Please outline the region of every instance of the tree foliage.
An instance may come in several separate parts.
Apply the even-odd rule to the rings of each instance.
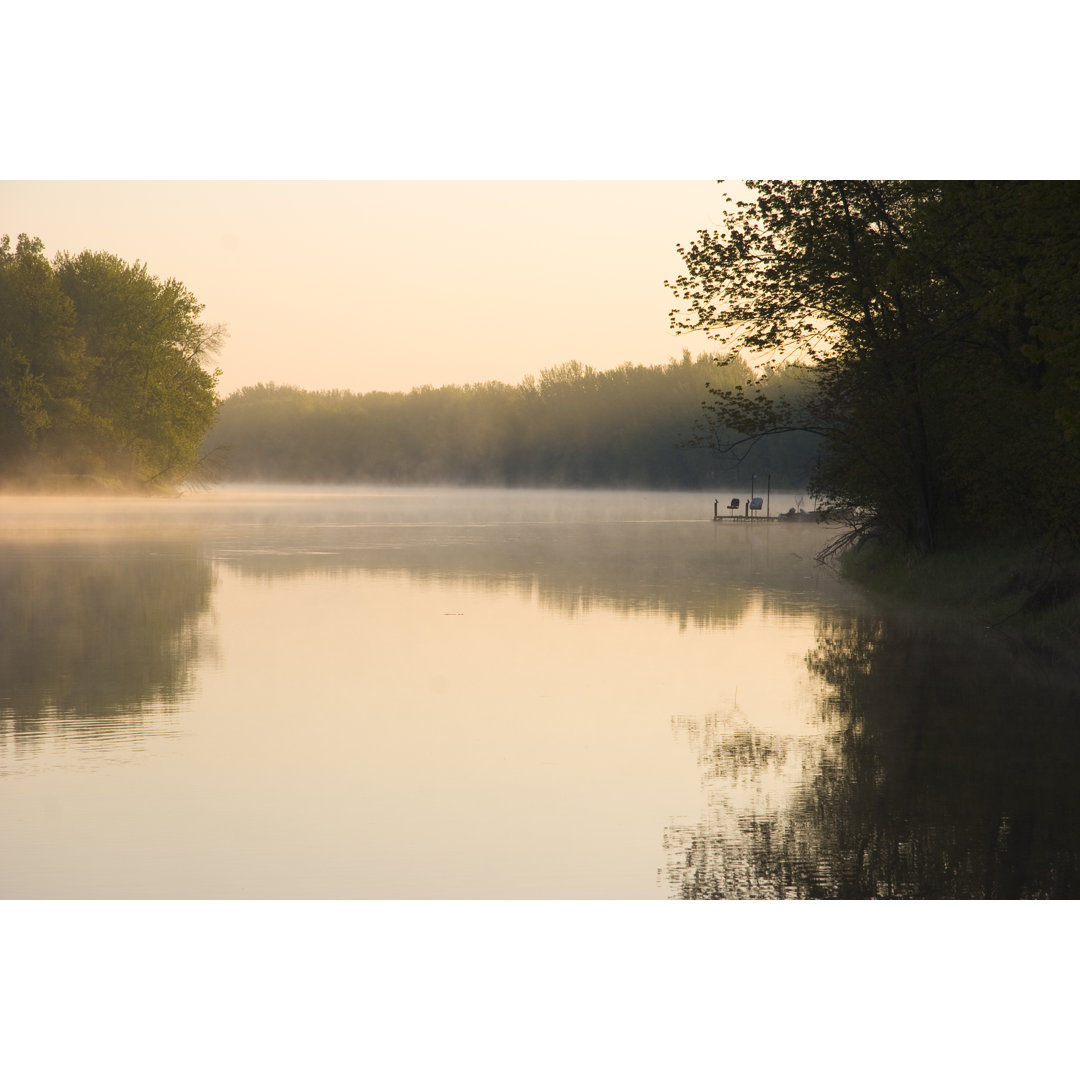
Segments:
[[[752,472],[773,474],[776,483],[803,489],[816,453],[813,439],[794,435],[787,443],[764,447],[746,460],[718,460],[686,444],[698,416],[705,381],[713,375],[713,356],[692,357],[685,351],[681,360],[655,366],[627,365],[605,372],[575,361],[545,370],[515,386],[494,382],[461,386],[419,387],[407,393],[311,392],[288,386],[250,386],[227,397],[205,446],[224,445],[228,451],[228,475],[234,480],[666,488],[693,490],[747,483]],[[723,376],[730,381],[750,374],[737,364]]]
[[[679,331],[703,330],[726,347],[764,354],[769,362],[746,385],[712,388],[704,420],[708,429],[735,428],[741,433],[730,445],[784,431],[809,430],[822,436],[822,453],[812,486],[838,510],[860,515],[864,524],[922,552],[968,540],[973,533],[1002,535],[1022,520],[1026,529],[1075,542],[1080,536],[1066,493],[1080,481],[1080,384],[1077,349],[1080,252],[1080,187],[1075,183],[856,181],[761,181],[748,184],[755,198],[728,209],[721,229],[699,232],[696,243],[680,248],[687,270],[671,285],[681,305],[672,312],[672,326]],[[774,389],[795,378],[811,389],[795,402]]]
[[[23,234],[13,250],[7,235],[0,240],[0,466],[8,479],[55,478],[111,479],[125,484],[168,485],[190,477],[199,465],[199,446],[217,411],[217,370],[208,366],[224,342],[225,329],[200,322],[203,305],[176,279],[158,280],[140,263],[129,264],[108,252],[61,253],[48,262],[41,241]]]

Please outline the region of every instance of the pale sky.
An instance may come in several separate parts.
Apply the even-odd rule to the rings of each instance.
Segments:
[[[145,263],[158,278],[178,277],[205,305],[204,320],[227,323],[230,337],[219,359],[222,394],[262,381],[359,392],[495,380],[512,383],[572,359],[605,370],[625,363],[657,365],[689,348],[694,355],[711,346],[702,334],[675,336],[668,325],[675,295],[663,285],[684,269],[675,247],[718,225],[725,192],[715,181],[69,181],[0,181],[0,234],[39,236],[48,252],[102,250]]]
[[[102,249],[184,282],[231,335],[220,358],[222,393],[260,381],[363,391],[496,380],[511,382],[574,359],[597,368],[657,363],[710,348],[702,334],[679,338],[668,329],[674,297],[662,284],[683,269],[675,247],[718,223],[723,197],[712,176],[1069,175],[1072,163],[1046,164],[1047,148],[1063,147],[1057,113],[1073,99],[1068,34],[1048,43],[1039,20],[972,28],[967,13],[920,0],[901,22],[845,0],[848,16],[825,21],[803,5],[770,22],[756,6],[689,3],[673,10],[565,0],[535,8],[469,0],[459,5],[337,5],[314,0],[302,9],[260,10],[228,0],[195,0],[182,14],[107,0],[92,7],[16,5],[6,16],[9,40],[7,82],[21,89],[0,142],[0,233],[40,235],[48,251]],[[939,75],[921,80],[891,71],[877,48],[850,47],[874,36],[874,18],[884,19],[891,56],[939,58]],[[1002,46],[1011,50],[1008,81],[982,56]],[[1038,71],[1025,75],[1014,59],[1037,55]],[[965,88],[961,115],[946,74]],[[828,39],[819,53],[808,42],[823,31]],[[1028,87],[1038,108],[1026,104],[1017,86]],[[1023,130],[1022,151],[1007,133]],[[935,25],[928,43],[922,11]]]

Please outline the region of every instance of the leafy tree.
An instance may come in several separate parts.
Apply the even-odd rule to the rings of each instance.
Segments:
[[[1080,480],[1075,439],[1080,430],[1077,309],[1080,190],[1075,183],[1047,184],[872,181],[761,181],[748,184],[755,197],[726,212],[723,229],[699,232],[697,242],[680,250],[688,268],[671,287],[683,305],[671,313],[675,330],[703,330],[730,349],[746,348],[772,361],[740,387],[713,388],[704,423],[740,431],[729,445],[795,429],[820,434],[823,453],[812,484],[837,510],[861,514],[865,526],[923,552],[964,541],[972,533],[1006,529],[1000,484],[1016,499],[1042,511],[1041,528],[1064,534],[1069,528],[1060,511],[1052,513],[1053,491],[1032,479],[1030,460],[1058,461],[1069,477]],[[782,372],[797,373],[810,391],[797,399],[775,392]],[[1017,448],[1027,464],[1016,466]]]
[[[9,479],[39,476],[106,479],[141,485],[171,485],[191,477],[208,463],[199,461],[200,442],[216,416],[218,371],[207,366],[224,341],[225,329],[200,322],[203,305],[176,279],[158,280],[139,262],[129,265],[113,254],[85,251],[76,257],[64,252],[49,263],[40,240],[21,235],[13,252],[7,235],[0,239],[0,465]]]
[[[925,269],[911,266],[903,239],[924,200],[934,196],[898,182],[764,182],[747,184],[757,197],[725,214],[725,229],[699,233],[698,242],[680,250],[688,267],[672,288],[687,307],[671,314],[677,330],[702,329],[728,347],[763,352],[783,363],[794,356],[806,365],[816,391],[796,406],[765,392],[773,370],[732,389],[713,391],[713,417],[755,438],[792,429],[810,430],[824,437],[823,462],[816,476],[817,488],[839,509],[871,508],[877,524],[896,531],[925,551],[933,547],[934,516],[939,494],[922,383],[932,356],[919,347],[933,340],[937,312],[929,302]]]
[[[81,342],[74,336],[75,310],[72,301],[62,291],[53,270],[44,255],[42,241],[21,235],[13,252],[8,235],[0,238],[0,458],[11,470],[34,461],[37,447],[53,428],[61,425],[77,411],[76,400],[82,359]]]
[[[59,283],[76,307],[76,331],[85,343],[82,392],[99,457],[108,471],[132,476],[145,484],[182,480],[197,462],[197,450],[207,429],[212,425],[217,410],[216,383],[220,372],[205,365],[221,349],[225,334],[223,326],[205,325],[198,320],[204,306],[175,278],[160,282],[140,263],[128,264],[113,254],[85,251],[76,257],[63,252],[55,261]]]
[[[1080,530],[1071,493],[1080,488],[1080,185],[1074,182],[983,182],[942,184],[940,199],[927,208],[926,239],[936,241],[933,256],[952,317],[950,363],[941,367],[933,392],[936,400],[955,405],[943,444],[950,487],[963,519],[985,530],[987,522],[1023,524],[1025,530],[1077,546]]]

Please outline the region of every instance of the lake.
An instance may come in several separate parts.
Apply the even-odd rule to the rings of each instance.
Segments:
[[[826,526],[712,520],[713,495],[678,493],[229,487],[168,500],[0,497],[0,896],[7,898],[365,898],[1071,898],[1079,892],[1080,789],[1075,781],[1080,701],[1074,680],[1012,656],[1000,634],[968,632],[882,610],[813,559],[832,534]],[[772,493],[773,513],[795,503],[792,494]]]

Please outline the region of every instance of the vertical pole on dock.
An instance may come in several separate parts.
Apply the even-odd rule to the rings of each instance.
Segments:
[[[771,506],[771,472],[767,477],[767,489],[766,512],[766,517],[771,518],[770,504]]]

